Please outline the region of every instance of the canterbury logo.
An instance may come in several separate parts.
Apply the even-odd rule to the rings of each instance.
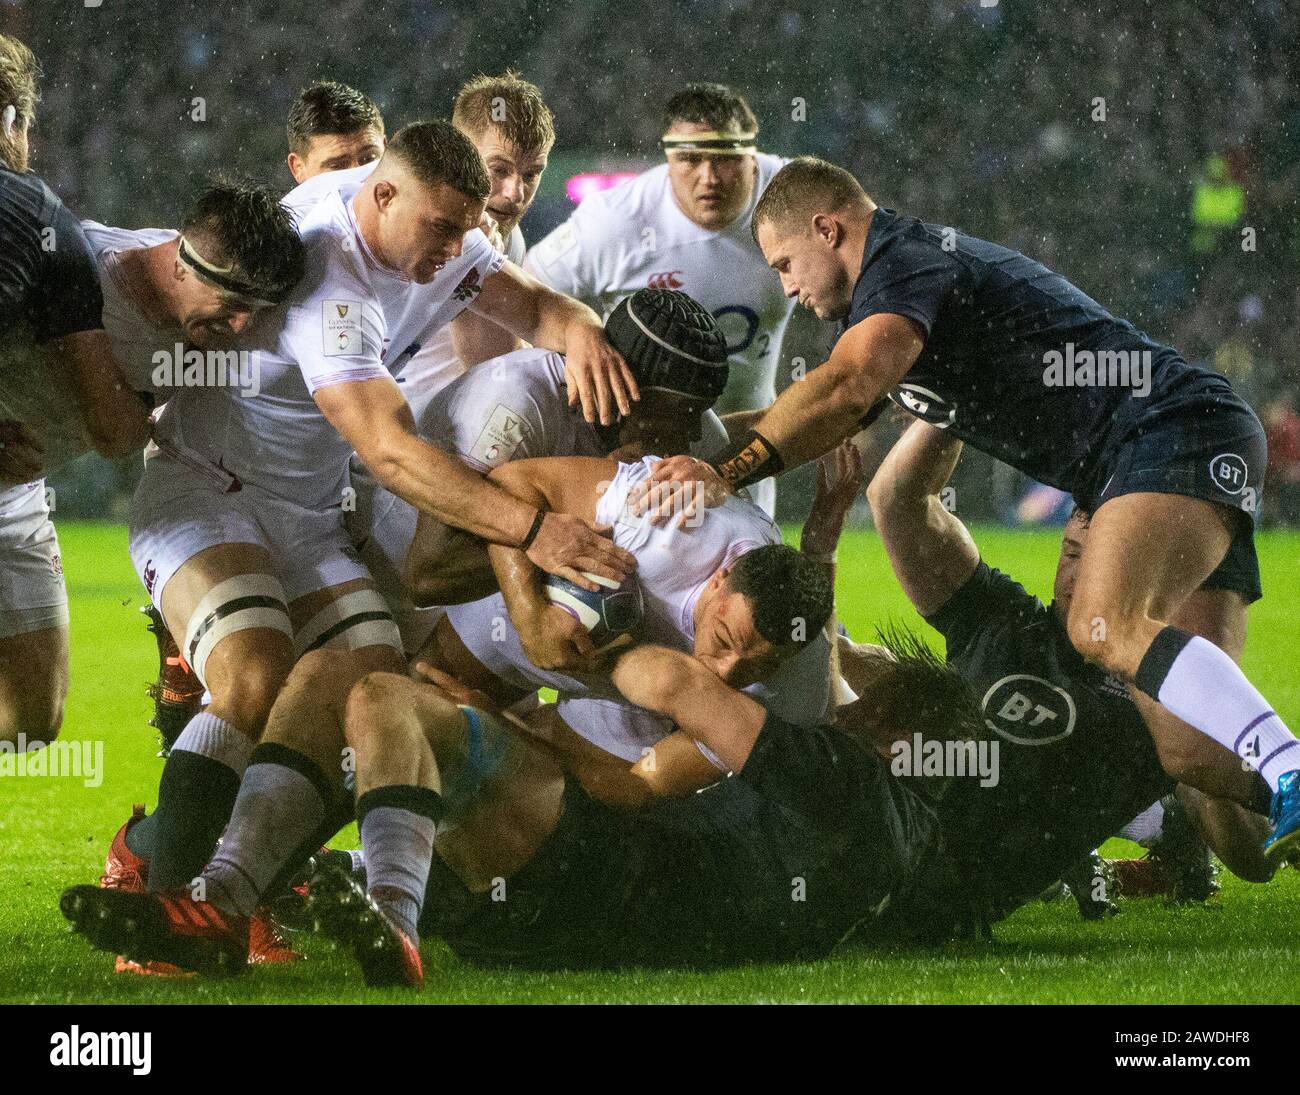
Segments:
[[[669,289],[680,289],[683,284],[681,277],[682,272],[677,270],[652,274],[647,282],[648,288]]]

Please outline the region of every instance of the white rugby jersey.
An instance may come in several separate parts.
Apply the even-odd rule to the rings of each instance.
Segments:
[[[467,367],[458,357],[453,343],[450,323],[436,331],[431,339],[414,354],[398,375],[397,379],[418,422],[424,405],[452,381],[466,373]],[[527,250],[521,230],[516,225],[507,240],[506,257],[516,265],[522,265]]]
[[[249,355],[257,393],[231,388],[181,388],[162,411],[156,433],[160,443],[169,442],[235,480],[254,483],[312,510],[340,505],[350,448],[318,410],[311,395],[328,386],[392,376],[431,335],[461,312],[479,292],[483,282],[507,262],[477,228],[465,236],[462,255],[450,261],[429,284],[419,285],[382,267],[369,250],[357,226],[350,203],[376,165],[370,164],[309,179],[284,200],[296,214],[306,253],[306,275],[285,303],[258,316],[237,343]]]
[[[676,529],[672,523],[655,527],[647,517],[633,516],[626,502],[630,490],[647,478],[659,458],[650,456],[634,464],[620,464],[614,479],[597,504],[596,521],[613,526],[613,541],[637,557],[637,576],[645,603],[644,640],[689,653],[694,648],[694,612],[699,595],[715,572],[753,549],[781,542],[780,530],[763,511],[748,501],[732,496],[722,506],[709,510],[698,528]],[[555,688],[561,695],[560,708],[576,731],[611,753],[632,760],[667,731],[668,721],[627,704],[608,679],[541,670],[528,661],[500,593],[473,603],[448,608],[447,617],[470,652],[499,678],[522,689]],[[770,679],[744,690],[781,717],[806,726],[821,720],[829,690],[829,644],[821,634]],[[590,706],[577,702],[588,699],[604,701]]]
[[[596,426],[585,421],[579,408],[569,408],[563,356],[552,351],[527,347],[478,364],[434,395],[417,413],[417,429],[422,438],[459,457],[483,475],[507,461],[541,457],[606,455]],[[366,522],[376,544],[400,572],[416,530],[418,510],[384,489],[375,487],[354,459],[350,472],[358,495],[358,514],[366,507],[365,495],[374,492]],[[726,430],[713,411],[706,411],[701,422],[701,439],[693,449],[697,455],[715,452],[727,443]]]
[[[758,176],[750,205],[734,222],[718,232],[699,227],[682,212],[672,193],[667,164],[659,165],[613,188],[587,197],[564,223],[530,249],[523,268],[556,289],[582,300],[606,317],[622,298],[646,286],[681,289],[712,311],[726,337],[733,373],[728,389],[744,384],[746,370],[773,368],[794,302],[783,295],[778,276],[768,267],[750,233],[751,218],[759,195],[786,161],[778,156],[757,154]]]
[[[138,392],[151,394],[161,404],[176,388],[166,380],[175,378],[175,370],[158,368],[160,352],[177,357],[177,346],[183,346],[184,330],[177,326],[157,326],[148,322],[129,292],[120,270],[120,257],[123,252],[157,246],[177,239],[181,233],[168,229],[129,230],[107,226],[84,219],[82,226],[97,260],[104,302],[103,321],[117,360],[129,385]]]

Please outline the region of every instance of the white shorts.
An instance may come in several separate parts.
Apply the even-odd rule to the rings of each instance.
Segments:
[[[311,593],[360,578],[371,578],[345,531],[341,508],[320,511],[307,509],[247,482],[234,492],[227,492],[162,452],[149,459],[131,506],[129,549],[136,570],[154,602],[161,607],[163,591],[175,572],[196,554],[219,544],[250,543],[264,547],[272,557],[276,574],[290,602]]]
[[[69,621],[68,602],[57,535],[49,516],[44,480],[5,490],[0,496],[0,639],[52,628],[67,628]]]
[[[416,508],[380,486],[354,454],[349,467],[349,485],[354,493],[343,519],[350,539],[388,606],[399,629],[405,653],[412,657],[423,645],[446,610],[440,607],[418,608],[412,600],[403,580],[405,561],[415,536],[419,515]]]

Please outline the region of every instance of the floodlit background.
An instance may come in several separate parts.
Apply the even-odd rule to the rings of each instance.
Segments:
[[[639,170],[659,160],[660,106],[682,83],[705,78],[742,89],[761,120],[760,148],[778,154],[815,153],[852,169],[881,203],[1018,248],[1059,270],[1111,309],[1230,377],[1266,422],[1272,449],[1265,517],[1300,524],[1300,216],[1300,5],[1277,0],[1185,4],[1095,0],[1064,5],[1033,0],[922,0],[884,4],[757,0],[385,3],[374,0],[266,0],[237,4],[150,0],[0,0],[0,26],[34,48],[47,70],[35,139],[34,165],[79,215],[126,227],[175,224],[193,188],[212,171],[234,172],[289,188],[283,123],[295,94],[314,78],[331,77],[361,88],[379,104],[391,132],[414,118],[447,115],[455,89],[470,74],[513,67],[540,85],[557,118],[558,144],[524,233],[535,242],[573,207],[565,186],[577,173]],[[1013,522],[1049,509],[1020,476],[969,453],[956,483],[967,515]],[[121,516],[138,464],[107,465],[90,456],[54,481],[61,515]],[[826,335],[804,320],[786,351],[816,355]],[[805,494],[798,481],[783,483],[783,513],[798,516]]]

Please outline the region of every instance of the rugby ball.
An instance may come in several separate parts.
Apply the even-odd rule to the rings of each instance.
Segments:
[[[611,580],[585,571],[583,575],[602,588],[596,592],[587,590],[562,577],[550,574],[544,576],[544,593],[549,601],[573,615],[591,635],[594,645],[600,650],[612,645],[626,645],[636,637],[642,625],[644,608],[642,592],[634,576],[629,576],[621,585]]]

